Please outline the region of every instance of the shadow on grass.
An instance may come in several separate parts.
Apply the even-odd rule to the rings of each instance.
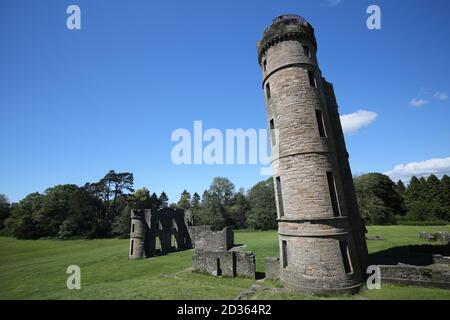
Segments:
[[[182,248],[172,247],[168,250],[156,249],[152,255],[147,258],[150,258],[164,256],[174,253],[182,252],[185,251],[192,250],[192,248]]]
[[[422,266],[426,266],[433,263],[432,255],[437,254],[445,256],[450,256],[450,244],[444,245],[430,245],[417,245],[399,246],[376,252],[369,255],[369,265],[395,265],[399,263]]]

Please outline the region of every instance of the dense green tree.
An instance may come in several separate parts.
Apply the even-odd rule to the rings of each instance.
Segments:
[[[396,190],[396,186],[388,176],[378,173],[369,173],[354,178],[355,189],[360,210],[361,215],[367,224],[389,224],[395,222],[395,215],[404,215],[406,211],[403,199]]]
[[[4,224],[6,219],[9,217],[10,211],[10,205],[9,201],[5,195],[1,194],[0,195],[0,233],[2,229],[4,229],[5,224]]]
[[[440,198],[440,200],[442,203],[443,214],[442,219],[448,221],[450,221],[450,178],[448,175],[444,175],[441,180],[441,186],[442,194]]]
[[[160,195],[158,200],[158,208],[160,209],[164,208],[168,208],[169,206],[169,199],[166,193],[163,191]]]
[[[155,194],[157,193],[152,193],[151,197],[150,198],[150,208],[153,212],[154,211],[158,210],[159,206],[159,200],[157,195]]]
[[[98,222],[98,217],[101,216],[100,212],[104,211],[104,204],[96,197],[83,188],[77,188],[72,190],[67,206],[67,213],[65,219],[59,227],[57,235],[58,238],[65,239],[74,237],[93,238],[100,236],[105,236],[109,234],[98,234],[97,224]]]
[[[11,235],[17,238],[22,239],[35,239],[40,237],[40,235],[34,224],[32,217],[32,213],[40,209],[43,197],[41,194],[36,192],[28,195],[18,203],[12,205],[9,218],[5,222],[5,230],[6,234]]]
[[[146,187],[137,190],[127,198],[123,197],[118,200],[126,202],[118,206],[122,208],[121,212],[119,212],[114,221],[112,227],[112,231],[113,235],[118,237],[125,238],[129,237],[130,232],[131,218],[130,219],[131,210],[138,209],[151,209],[151,205],[152,207],[150,192]]]
[[[191,215],[192,219],[191,223],[194,225],[199,225],[197,222],[198,211],[199,211],[201,204],[201,199],[200,195],[196,192],[195,192],[192,197],[191,204]]]
[[[193,217],[195,225],[210,225],[213,230],[219,230],[227,226],[224,217],[226,214],[225,208],[218,197],[209,193],[209,191],[204,191],[202,198],[202,202],[200,208],[195,212],[195,216]]]
[[[233,225],[233,222],[231,218],[231,211],[232,201],[234,194],[234,185],[228,178],[220,177],[213,178],[213,180],[208,190],[203,193],[202,202],[200,208],[193,215],[195,225],[196,224],[203,224],[210,225],[215,229],[220,229],[226,226]]]
[[[250,211],[251,205],[245,193],[245,189],[240,189],[234,196],[232,200],[231,213],[230,217],[233,222],[233,226],[236,228],[245,228],[246,224],[246,218],[249,211]]]
[[[48,236],[53,237],[57,235],[60,227],[67,217],[69,212],[71,199],[79,188],[75,185],[59,185],[48,189],[47,189],[44,194],[39,210],[33,211],[32,214],[32,219],[40,236]]]
[[[390,207],[389,207],[383,202],[381,198],[374,196],[369,196],[362,201],[363,205],[361,206],[360,213],[364,220],[369,224],[376,225],[380,225],[393,224],[396,222],[394,210]]]
[[[247,224],[248,228],[264,230],[275,229],[277,226],[277,217],[272,177],[268,179],[257,184],[249,190],[249,200],[251,207],[247,217]]]
[[[216,198],[223,205],[230,205],[233,197],[234,196],[235,188],[234,184],[227,178],[223,177],[215,177],[212,182],[210,186],[208,191],[209,195]]]
[[[183,190],[183,191],[181,194],[180,199],[177,204],[177,208],[187,210],[191,208],[191,196],[189,192],[186,191],[188,190]]]
[[[130,197],[131,205],[134,209],[151,209],[151,205],[152,206],[150,193],[148,189],[144,187],[135,191]]]
[[[430,214],[433,219],[439,219],[441,220],[446,218],[446,213],[444,208],[443,195],[443,190],[441,182],[436,175],[432,174],[427,178],[426,183],[426,192],[425,196],[427,198],[425,203],[429,209]]]
[[[101,234],[104,236],[111,232],[111,227],[117,215],[123,210],[127,202],[120,198],[127,198],[130,193],[134,192],[133,186],[134,180],[133,174],[128,172],[118,173],[111,169],[99,182],[86,184],[85,187],[88,191],[94,194],[104,202],[105,209],[96,226],[97,230],[96,233]]]
[[[54,187],[47,189],[44,194],[34,193],[30,194],[18,203],[12,206],[10,216],[6,221],[6,228],[7,233],[18,238],[29,239],[33,239],[43,237],[57,237],[61,238],[80,237],[97,237],[96,228],[98,221],[99,212],[104,210],[103,204],[98,198],[91,194],[85,188],[80,188],[74,185],[59,185]]]
[[[198,208],[200,206],[200,202],[201,200],[200,195],[196,192],[195,192],[192,197],[192,199],[191,204],[192,208]]]
[[[420,221],[424,221],[430,219],[431,217],[429,208],[427,208],[426,189],[426,180],[422,178],[418,179],[417,177],[413,176],[405,192],[404,197],[408,213],[407,216],[408,220]]]
[[[406,188],[402,180],[398,180],[398,181],[394,187],[394,188],[399,195],[403,197],[406,190]]]

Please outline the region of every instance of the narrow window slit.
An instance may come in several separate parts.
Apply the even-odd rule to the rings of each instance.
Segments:
[[[318,125],[319,133],[320,137],[326,137],[326,133],[322,113],[320,110],[316,109],[315,111],[317,123]]]
[[[308,74],[309,82],[312,87],[316,87],[316,82],[314,74],[314,72],[310,70],[308,70]]]
[[[276,145],[276,139],[275,130],[274,119],[271,119],[270,121],[269,128],[270,126],[270,131],[272,146]]]
[[[327,172],[327,178],[329,190],[331,201],[333,213],[335,217],[339,217],[340,215],[340,210],[338,202],[337,191],[335,182],[334,177],[332,172]]]
[[[284,211],[283,202],[281,185],[281,181],[280,177],[276,177],[276,186],[277,190],[278,204],[280,215],[280,217],[283,217],[284,215]]]
[[[282,262],[283,268],[286,268],[288,266],[287,253],[287,241],[283,240],[282,243]]]
[[[340,249],[343,260],[343,263],[346,274],[349,274],[353,272],[353,270],[351,264],[349,252],[347,243],[345,242],[347,241],[339,241]]]
[[[271,98],[271,94],[270,85],[268,82],[266,85],[266,95],[267,99],[270,99]]]

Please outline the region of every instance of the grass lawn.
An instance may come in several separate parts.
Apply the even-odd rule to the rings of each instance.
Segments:
[[[221,278],[200,274],[194,274],[190,271],[192,251],[184,251],[140,261],[128,261],[128,240],[120,239],[63,241],[55,240],[17,240],[10,238],[0,237],[0,299],[233,299],[252,285],[256,281],[242,278]],[[418,238],[419,231],[450,231],[450,226],[417,227],[409,226],[369,226],[369,234],[382,236],[386,240],[378,241],[368,241],[370,253],[410,244],[420,244],[427,243]],[[327,297],[327,299],[450,299],[450,290],[433,289],[405,286],[382,284],[382,290],[365,290],[354,296],[343,296]],[[265,232],[235,231],[235,243],[246,244],[257,256],[257,271],[263,272],[264,257],[278,255],[277,233],[273,231]],[[65,272],[68,265],[78,265],[81,269],[81,290],[68,290],[65,285],[68,276]],[[324,299],[326,298],[287,293],[258,292],[250,298],[255,299]],[[266,281],[264,285],[277,286],[280,284]]]

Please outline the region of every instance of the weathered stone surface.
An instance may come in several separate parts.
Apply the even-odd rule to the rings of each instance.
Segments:
[[[450,264],[450,257],[448,256],[444,256],[436,254],[432,256],[434,264],[440,264],[449,266]]]
[[[195,248],[201,250],[219,251],[223,251],[230,250],[234,245],[234,234],[231,227],[227,227],[220,231],[211,231],[210,228],[199,231],[196,235]]]
[[[361,285],[368,255],[365,239],[365,226],[359,214],[347,152],[332,84],[326,81],[322,76],[316,56],[317,47],[313,28],[302,18],[289,15],[277,18],[265,32],[258,46],[258,55],[263,74],[263,86],[266,96],[266,108],[269,126],[271,130],[272,165],[279,226],[279,235],[281,254],[280,278],[286,287],[309,293],[355,292]]]
[[[419,233],[419,238],[424,239],[430,241],[443,241],[450,242],[450,233],[448,232],[443,231],[434,233],[431,233],[423,231]]]
[[[184,210],[166,208],[153,212],[150,210],[131,210],[131,229],[130,238],[129,259],[141,259],[153,256],[159,253],[166,253],[176,249],[187,249],[192,248],[192,242],[188,230],[184,216]],[[157,238],[159,238],[159,242],[157,244]]]
[[[424,239],[430,241],[437,241],[437,236],[434,234],[433,234],[426,232],[420,232],[419,237],[419,238]]]
[[[277,257],[266,257],[264,261],[265,262],[264,267],[265,265],[265,278],[268,279],[273,280],[277,280],[279,279],[280,271],[280,259]]]
[[[256,274],[256,269],[255,256],[253,252],[245,251],[233,251],[234,253],[236,265],[236,275],[242,276],[255,279]]]
[[[235,259],[234,252],[230,251],[208,251],[195,249],[194,251],[193,262],[192,267],[194,272],[199,272],[208,273],[215,276],[223,276],[234,277],[236,276]]]
[[[230,277],[241,276],[248,277],[254,279],[256,274],[255,265],[255,255],[251,252],[229,251],[215,251],[199,250],[195,249],[194,252],[192,267],[194,272],[199,272],[208,273],[215,276],[226,276]]]
[[[381,277],[381,281],[411,285],[442,288],[446,289],[450,289],[450,268],[436,268],[434,265],[426,267],[400,264],[398,265],[380,265]]]
[[[234,247],[234,233],[231,227],[228,227],[219,232],[212,232],[209,227],[200,229],[196,236],[195,247],[192,266],[194,272],[202,272],[211,274],[217,276],[226,276],[230,277],[241,276],[252,278],[256,278],[256,270],[255,255],[249,251],[244,251],[245,247]]]
[[[188,226],[188,229],[191,240],[194,247],[195,247],[196,239],[200,239],[200,234],[207,231],[211,231],[211,226],[207,226],[203,225],[204,226]]]

